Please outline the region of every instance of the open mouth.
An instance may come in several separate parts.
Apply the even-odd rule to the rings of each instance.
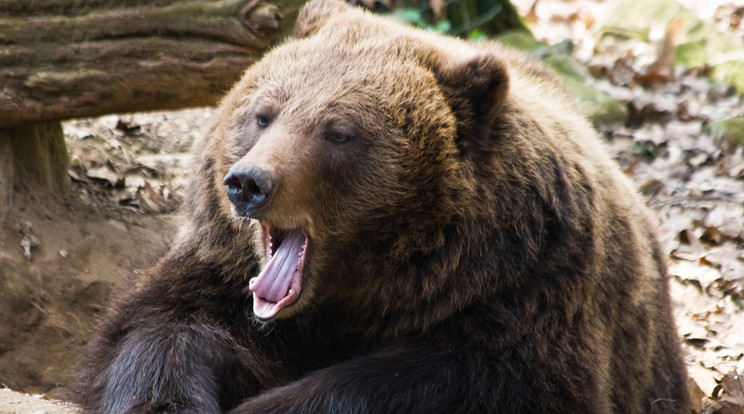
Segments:
[[[260,223],[263,229],[265,246],[266,265],[259,275],[249,281],[249,287],[253,294],[253,304],[254,314],[261,319],[269,319],[276,315],[280,310],[296,302],[301,292],[302,282],[302,272],[304,267],[308,241],[307,237],[301,229],[284,230],[278,229],[263,221]]]

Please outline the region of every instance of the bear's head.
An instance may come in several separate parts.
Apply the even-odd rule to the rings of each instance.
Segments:
[[[452,222],[477,207],[470,204],[478,190],[466,162],[474,140],[487,139],[507,97],[508,75],[499,57],[466,46],[459,40],[434,36],[349,6],[339,0],[316,0],[305,5],[295,26],[295,36],[248,69],[244,77],[224,99],[211,134],[198,147],[203,169],[211,174],[208,193],[219,194],[211,203],[205,201],[195,214],[229,217],[231,233],[218,242],[238,249],[251,237],[262,263],[262,271],[250,279],[255,315],[263,320],[290,316],[326,298],[353,299],[355,304],[372,303],[374,297],[396,295],[400,301],[412,300],[423,289],[435,289],[457,260],[448,260],[447,264],[421,258],[446,248]],[[437,269],[423,268],[435,262]]]

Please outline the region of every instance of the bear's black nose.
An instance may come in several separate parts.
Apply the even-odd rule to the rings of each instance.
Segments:
[[[230,170],[224,179],[223,182],[226,187],[227,196],[237,209],[239,214],[249,215],[251,211],[266,204],[273,194],[274,186],[269,172],[263,168],[253,165],[246,165],[236,164]]]

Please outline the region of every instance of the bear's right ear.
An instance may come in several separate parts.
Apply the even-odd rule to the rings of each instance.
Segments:
[[[457,117],[467,124],[473,122],[473,125],[488,126],[494,121],[503,107],[509,91],[509,77],[505,63],[496,55],[486,52],[482,52],[465,60],[451,62],[452,57],[430,56],[430,67]]]
[[[338,14],[351,8],[351,6],[341,0],[312,0],[304,5],[299,14],[294,27],[294,35],[297,39],[309,36],[317,32],[320,28],[324,26],[329,17],[333,15]]]

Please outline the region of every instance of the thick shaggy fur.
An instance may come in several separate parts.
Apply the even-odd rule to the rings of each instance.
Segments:
[[[185,211],[188,219],[170,253],[115,302],[93,342],[82,375],[78,398],[88,412],[288,413],[687,413],[686,375],[671,314],[664,259],[653,234],[655,222],[555,77],[540,65],[495,44],[472,44],[412,29],[332,0],[314,0],[304,8],[295,27],[295,37],[250,68],[223,102],[209,135],[196,145],[196,167]],[[264,322],[254,317],[249,282],[265,264],[260,227],[246,215],[285,229],[300,228],[309,238],[299,300]],[[223,179],[233,165],[259,165],[271,174],[275,191],[267,205],[249,213],[235,209],[226,196]]]

